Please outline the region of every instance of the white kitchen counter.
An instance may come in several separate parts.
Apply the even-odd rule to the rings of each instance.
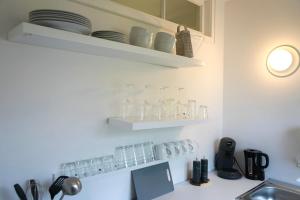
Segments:
[[[209,175],[210,182],[206,184],[202,184],[201,186],[194,186],[187,182],[180,183],[175,185],[175,189],[174,192],[169,193],[155,199],[156,200],[234,200],[238,196],[249,190],[254,187],[261,183],[261,181],[255,181],[244,178],[237,180],[228,180],[222,179],[217,176],[215,172],[211,172]]]

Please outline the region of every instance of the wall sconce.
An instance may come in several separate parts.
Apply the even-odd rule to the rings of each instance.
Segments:
[[[288,45],[282,45],[273,49],[269,54],[267,58],[267,68],[269,72],[273,75],[277,77],[286,77],[291,75],[296,72],[299,67],[300,61],[300,56],[299,52],[295,47]]]

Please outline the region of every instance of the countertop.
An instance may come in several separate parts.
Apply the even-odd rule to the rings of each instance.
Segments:
[[[187,182],[180,183],[175,185],[175,190],[172,192],[164,195],[155,199],[156,200],[186,200],[184,199],[193,200],[234,200],[238,196],[242,194],[261,183],[261,181],[255,181],[244,178],[237,180],[227,180],[217,177],[216,172],[210,172],[209,175],[210,182],[206,184],[202,184],[201,186],[194,186]]]

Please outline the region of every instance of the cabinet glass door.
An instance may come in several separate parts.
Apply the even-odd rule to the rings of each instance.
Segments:
[[[110,0],[112,1],[129,7],[146,13],[157,17],[161,17],[161,0]]]
[[[165,12],[166,20],[168,20],[174,22],[174,23],[187,26],[187,27],[201,32],[202,24],[201,26],[202,20],[201,21],[202,16],[201,12],[203,8],[199,6],[186,0],[166,0],[166,7]]]

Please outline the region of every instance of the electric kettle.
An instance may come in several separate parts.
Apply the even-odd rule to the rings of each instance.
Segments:
[[[252,180],[259,180],[263,181],[265,178],[265,174],[264,169],[268,167],[269,163],[269,156],[266,154],[258,150],[252,149],[246,149],[245,151],[244,149],[245,163],[245,177]],[[263,161],[263,157],[265,161],[264,163]]]

